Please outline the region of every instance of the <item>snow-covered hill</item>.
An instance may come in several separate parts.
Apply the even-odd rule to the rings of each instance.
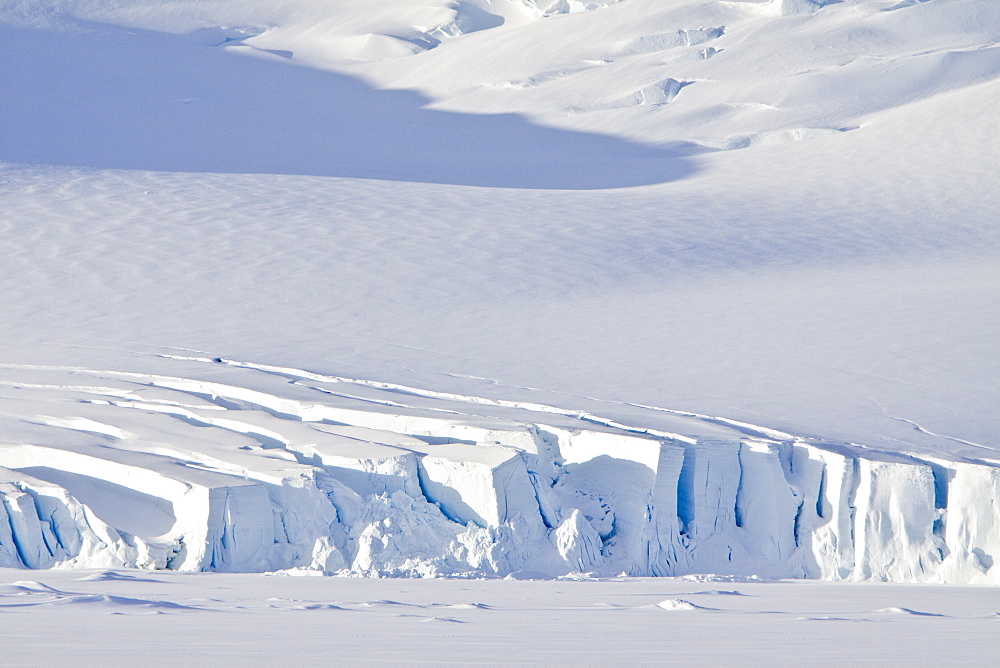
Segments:
[[[840,579],[998,583],[1000,544],[1000,223],[1000,134],[995,131],[1000,89],[1000,8],[982,0],[780,0],[728,2],[458,0],[296,2],[0,1],[0,227],[3,231],[0,489],[0,566],[61,565],[236,570],[300,567],[380,574],[732,573]]]

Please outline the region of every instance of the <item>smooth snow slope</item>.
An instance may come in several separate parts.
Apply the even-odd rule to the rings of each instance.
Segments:
[[[173,565],[215,568],[211,516],[219,498],[269,510],[297,505],[223,478],[187,479],[205,494],[185,512],[159,457],[203,462],[209,454],[154,411],[130,428],[132,460],[113,452],[126,473],[80,481],[91,440],[62,433],[89,412],[72,393],[74,369],[172,376],[205,383],[204,374],[154,357],[158,353],[238,360],[590,413],[636,428],[736,443],[747,433],[689,420],[663,425],[664,408],[753,424],[752,437],[848,449],[851,461],[879,461],[909,452],[922,458],[920,501],[900,490],[872,507],[917,503],[926,525],[903,542],[910,564],[867,574],[868,556],[840,566],[778,572],[838,577],[978,579],[992,570],[995,505],[956,510],[954,555],[935,553],[948,530],[935,513],[948,506],[934,496],[936,466],[994,469],[1000,447],[999,187],[1000,137],[993,129],[1000,92],[1000,17],[994,4],[974,0],[662,3],[643,0],[545,5],[497,2],[266,3],[0,3],[0,218],[4,229],[2,352],[8,386],[6,443],[77,454],[0,461],[39,484],[73,489],[67,512],[98,512],[84,499],[117,490],[148,511],[140,517],[100,517],[107,526],[145,540],[82,537],[76,551],[116,544],[118,562],[165,566],[171,540],[197,530],[206,542]],[[606,528],[582,507],[562,540],[542,526],[563,561],[582,557]],[[297,557],[240,553],[233,564],[262,569],[276,558],[324,566],[317,534]],[[496,498],[444,513],[449,522],[500,520]],[[399,490],[438,502],[463,485],[443,467],[440,490]],[[135,470],[157,472],[155,488],[121,485]],[[444,457],[497,471],[502,461],[476,462],[477,450]],[[944,576],[926,558],[965,563]],[[272,442],[257,440],[216,444],[228,451]],[[250,523],[243,529],[260,539],[275,529]],[[762,531],[798,526],[797,516]]]

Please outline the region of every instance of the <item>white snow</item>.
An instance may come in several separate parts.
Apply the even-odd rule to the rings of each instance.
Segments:
[[[791,626],[902,623],[925,651],[937,637],[915,627],[985,629],[990,617],[926,605],[930,584],[1000,585],[1000,184],[1000,136],[993,128],[1000,96],[1000,8],[982,0],[679,0],[352,0],[262,3],[239,0],[0,1],[0,568],[111,569],[89,582],[52,570],[52,584],[2,584],[6,619],[64,622],[78,609],[139,610],[195,619],[218,602],[160,595],[121,568],[161,570],[180,593],[207,580],[166,570],[345,575],[302,581],[356,587],[350,576],[454,577],[403,606],[393,595],[261,603],[262,576],[210,576],[248,593],[253,624],[287,613],[375,617],[402,636],[414,620],[470,625],[504,607],[506,625],[549,623],[541,608],[517,622],[510,591],[528,585],[552,597],[559,587],[646,586],[612,576],[806,579],[922,583],[926,591],[809,584],[798,590],[871,603],[786,608],[788,584],[763,585],[768,604],[743,608],[743,597],[705,599],[670,579],[633,603],[554,605],[556,623],[591,624],[632,639],[633,661],[657,644],[632,637],[664,623],[710,625],[690,636],[703,645],[713,628],[776,615]],[[489,582],[492,603],[437,609],[425,597],[478,578],[545,578],[543,583]],[[568,645],[606,651],[609,646],[569,634]],[[985,589],[955,589],[955,600],[975,600]],[[964,649],[981,662],[987,647],[971,641]],[[249,655],[272,656],[263,639]]]
[[[26,664],[114,661],[123,657],[158,665],[210,658],[221,665],[258,664],[286,661],[310,663],[402,664],[502,662],[523,665],[550,665],[564,662],[697,665],[765,660],[781,663],[827,663],[835,653],[836,662],[896,661],[920,666],[937,661],[977,664],[996,651],[997,602],[995,588],[796,582],[762,582],[700,578],[527,581],[495,580],[414,580],[296,577],[297,573],[249,574],[146,574],[123,571],[47,571],[26,582],[24,570],[0,569],[0,616],[3,620],[4,657],[21,657]]]

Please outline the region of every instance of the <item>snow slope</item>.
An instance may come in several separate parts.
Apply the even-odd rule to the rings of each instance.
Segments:
[[[10,535],[0,528],[2,564],[240,570],[304,567],[375,574],[725,573],[839,579],[997,583],[1000,369],[998,233],[1000,138],[992,129],[1000,96],[1000,15],[994,4],[972,0],[850,1],[520,3],[503,1],[336,3],[0,2],[0,213],[3,235],[2,491]]]

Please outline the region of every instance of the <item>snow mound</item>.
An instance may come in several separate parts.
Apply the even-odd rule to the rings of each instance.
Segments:
[[[41,593],[46,594],[60,594],[61,592],[40,582],[32,581],[17,581],[10,584],[0,584],[0,595],[5,596],[10,596],[29,595]]]
[[[112,571],[103,571],[78,578],[74,580],[81,582],[158,582],[154,579],[138,577],[131,574],[125,574]]]
[[[109,607],[137,607],[153,609],[182,610],[195,610],[196,608],[178,604],[168,601],[157,601],[110,595],[98,594],[82,594],[63,597],[45,604],[50,605],[97,605]]]
[[[707,610],[709,609],[694,604],[688,601],[680,599],[667,599],[656,604],[656,607],[668,611],[684,611]]]
[[[938,613],[923,612],[902,607],[891,607],[882,609],[874,611],[877,613],[891,615],[903,615],[923,617],[943,617],[946,616]]]

